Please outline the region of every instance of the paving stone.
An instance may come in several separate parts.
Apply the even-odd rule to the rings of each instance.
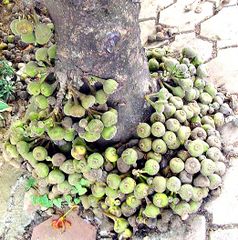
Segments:
[[[238,229],[236,228],[232,229],[220,229],[213,231],[210,232],[209,240],[237,240],[238,238]]]
[[[77,240],[96,240],[96,228],[78,216],[77,213],[71,213],[67,218],[71,223],[72,224],[70,228],[69,228],[64,232],[62,234],[60,230],[55,230],[51,225],[52,220],[59,218],[56,216],[52,217],[47,220],[34,228],[31,240]]]
[[[142,0],[141,3],[141,11],[139,17],[139,19],[150,18],[156,18],[159,10],[162,9],[163,9],[173,3],[173,0]]]
[[[224,6],[238,5],[237,0],[230,0],[229,3],[224,4]],[[215,3],[216,8],[217,7],[220,6],[220,5],[222,1],[223,0],[211,0],[209,1]]]
[[[205,240],[206,238],[206,221],[204,216],[200,215],[195,215],[197,216],[192,216],[187,222],[187,224],[183,224],[183,225],[176,228],[170,229],[168,232],[159,234],[157,233],[150,234],[145,238],[134,237],[133,240],[175,240],[173,239],[180,240]]]
[[[217,43],[219,48],[224,47],[231,46],[237,44],[238,44],[238,29],[237,25],[238,19],[238,6],[236,7],[226,7],[222,9],[219,13],[201,24],[201,36],[204,36],[209,38],[213,40],[217,40],[218,42]]]
[[[196,38],[195,33],[185,33],[187,34],[182,34],[176,35],[175,40],[170,46],[173,50],[180,50],[184,47],[190,46],[191,47],[195,49],[203,59],[203,60],[207,60],[212,57],[212,43]]]
[[[155,20],[146,20],[148,21],[140,22],[141,34],[141,40],[142,44],[145,44],[148,38],[148,36],[154,33],[155,33]]]
[[[238,70],[237,60],[238,52],[238,48],[229,48],[227,49],[223,49],[218,51],[218,56],[207,64],[207,68],[210,76],[209,80],[216,84],[217,86],[222,85],[231,93],[237,93],[238,91],[238,80],[237,82]]]
[[[187,1],[182,0],[178,0],[177,2],[164,10],[160,12],[160,22],[161,24],[165,24],[171,26],[177,26],[181,32],[182,31],[194,30],[195,25],[197,24],[206,18],[213,15],[213,4],[209,2],[204,2],[201,6],[202,10],[200,14],[193,12],[195,11],[184,12],[184,9],[185,5],[189,4],[194,2],[194,0],[185,0]]]
[[[205,208],[212,214],[213,214],[213,223],[216,224],[237,224],[238,222],[238,210],[237,206],[238,200],[238,189],[237,185],[238,179],[238,159],[232,159],[231,162],[231,166],[228,170],[224,178],[224,182],[222,192],[220,196],[216,199],[206,204]]]

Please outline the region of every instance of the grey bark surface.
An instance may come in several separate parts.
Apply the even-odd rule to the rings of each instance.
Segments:
[[[119,87],[116,93],[111,96],[109,100],[111,106],[115,107],[119,113],[118,132],[114,140],[124,142],[134,135],[136,126],[139,122],[143,121],[148,117],[149,109],[145,104],[144,98],[145,94],[150,92],[153,85],[151,82],[144,52],[140,40],[140,32],[138,18],[140,8],[139,4],[131,0],[47,0],[45,3],[48,10],[55,25],[56,36],[56,40],[58,48],[56,66],[56,74],[62,84],[71,83],[79,89],[81,85],[81,77],[87,75],[92,75],[107,79],[111,78],[117,80]]]

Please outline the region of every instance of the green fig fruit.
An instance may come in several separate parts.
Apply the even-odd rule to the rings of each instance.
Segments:
[[[151,128],[149,124],[145,123],[139,123],[136,130],[137,132],[138,137],[142,138],[146,138],[150,136],[151,132]]]
[[[114,80],[112,79],[107,79],[109,80],[105,80],[103,83],[103,89],[106,94],[110,94],[109,95],[114,93],[117,89],[119,84]]]
[[[149,186],[146,184],[144,183],[140,183],[136,185],[134,189],[134,195],[138,200],[139,198],[139,200],[144,198],[148,196],[149,192]]]
[[[40,161],[44,161],[48,155],[48,154],[47,150],[43,147],[42,146],[38,146],[34,148],[33,151],[33,156],[36,160]]]
[[[116,148],[112,147],[108,147],[105,151],[105,156],[106,160],[108,160],[110,162],[116,162],[118,160],[119,156],[118,156]]]
[[[169,163],[170,170],[174,173],[176,174],[182,172],[184,169],[184,163],[181,159],[176,157],[177,158],[172,158]]]
[[[138,144],[139,148],[144,152],[148,152],[151,151],[152,147],[152,142],[151,138],[143,138],[142,140],[141,138]]]
[[[152,176],[156,175],[159,171],[160,167],[159,163],[157,163],[159,162],[153,159],[150,159],[146,161],[145,165],[143,170],[149,175]]]
[[[128,194],[133,192],[135,188],[136,184],[135,180],[130,177],[127,177],[123,179],[120,183],[119,187],[120,191],[124,194]]]
[[[167,181],[166,186],[169,191],[177,193],[180,189],[181,187],[181,183],[180,179],[174,176],[172,177],[170,177]]]
[[[131,165],[135,163],[136,163],[136,162],[138,159],[138,155],[136,151],[137,150],[135,150],[132,148],[127,148],[127,149],[123,151],[121,157],[124,162],[129,165]]]
[[[185,162],[185,170],[190,174],[195,174],[199,172],[201,168],[201,165],[198,159],[193,157],[188,158]]]

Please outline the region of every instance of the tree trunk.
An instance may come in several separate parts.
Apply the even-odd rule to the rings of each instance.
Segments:
[[[144,95],[150,92],[153,85],[150,81],[149,73],[144,52],[140,40],[140,32],[138,18],[140,8],[139,3],[133,0],[46,0],[45,3],[55,25],[56,35],[56,40],[58,48],[56,66],[56,76],[60,80],[62,87],[67,83],[71,83],[79,89],[81,85],[81,77],[85,75],[92,75],[107,79],[111,78],[116,80],[120,84],[117,92],[112,95],[109,100],[110,105],[116,108],[119,113],[118,132],[114,140],[124,142],[134,135],[136,126],[139,122],[143,121],[148,117],[149,109],[145,104]]]

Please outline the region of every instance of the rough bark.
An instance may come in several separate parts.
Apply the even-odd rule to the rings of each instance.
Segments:
[[[110,97],[110,104],[115,107],[119,112],[118,134],[114,140],[123,142],[134,135],[136,125],[147,118],[149,110],[145,105],[144,95],[149,92],[152,85],[150,81],[149,73],[140,39],[140,32],[138,18],[140,5],[133,0],[47,0],[45,3],[47,7],[55,25],[56,35],[56,40],[58,47],[58,55],[56,65],[56,73],[62,84],[67,78],[67,83],[71,81],[74,86],[80,87],[81,82],[80,78],[84,75],[94,75],[106,79],[111,78],[117,80],[119,84],[119,88],[117,92]]]

